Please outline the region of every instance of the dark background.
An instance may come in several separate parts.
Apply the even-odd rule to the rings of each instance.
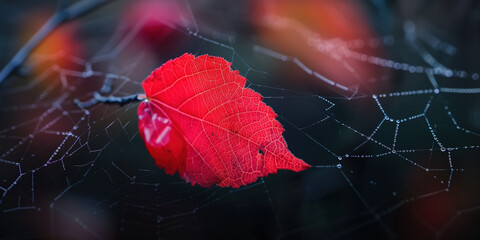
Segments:
[[[413,239],[478,239],[480,235],[480,174],[480,81],[478,73],[480,62],[480,2],[472,0],[452,1],[212,1],[110,1],[56,28],[0,85],[0,239],[111,239],[122,238],[209,239],[213,238],[254,239],[381,239],[390,238]],[[247,86],[262,94],[266,103],[274,109],[285,129],[284,135],[291,152],[314,167],[299,173],[281,171],[240,189],[192,187],[177,176],[170,176],[157,168],[138,134],[136,110],[138,103],[123,105],[96,105],[82,110],[73,100],[89,101],[95,91],[111,86],[110,95],[121,96],[142,92],[141,82],[154,68],[186,52],[224,57],[248,79]],[[49,17],[79,2],[60,1],[1,1],[0,6],[0,67],[5,66]],[[326,84],[300,67],[297,61],[334,82],[345,86],[346,90]],[[372,63],[368,57],[383,58],[385,65]],[[352,57],[345,49],[365,55],[365,59]],[[439,91],[428,77],[428,70],[432,73]],[[412,118],[397,125],[395,120]]]

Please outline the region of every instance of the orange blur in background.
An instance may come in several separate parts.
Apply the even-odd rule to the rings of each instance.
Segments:
[[[252,1],[251,12],[251,18],[263,46],[288,56],[294,56],[310,69],[323,75],[333,81],[347,87],[358,86],[370,89],[375,88],[375,82],[379,76],[377,66],[348,57],[349,51],[356,51],[369,56],[381,56],[382,52],[377,43],[374,48],[367,46],[371,39],[378,39],[362,12],[361,6],[349,1],[331,1],[323,0],[319,1],[307,0],[281,0],[277,1],[265,0]],[[318,87],[324,87],[326,84],[317,79]],[[294,84],[303,84],[299,82]]]
[[[29,58],[29,63],[32,68],[32,72],[34,75],[38,75],[48,69],[54,64],[63,69],[78,70],[80,65],[71,60],[71,56],[82,58],[84,54],[84,48],[78,36],[78,27],[74,22],[62,25],[49,34],[32,52]],[[42,10],[36,10],[27,15],[21,24],[22,26],[19,33],[22,40],[22,42],[27,42],[48,20],[52,15],[52,11],[44,9]]]

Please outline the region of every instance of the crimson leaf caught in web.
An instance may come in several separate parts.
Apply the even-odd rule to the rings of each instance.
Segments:
[[[167,174],[173,174],[178,171],[180,177],[193,185],[198,184],[203,187],[208,187],[214,184],[224,187],[236,188],[254,182],[259,178],[274,173],[279,169],[286,169],[299,172],[311,166],[295,157],[288,149],[282,134],[284,130],[280,123],[275,119],[277,116],[272,109],[262,102],[262,96],[252,90],[245,87],[246,79],[230,68],[231,64],[222,58],[205,55],[197,57],[190,54],[185,54],[180,57],[169,61],[154,71],[142,84],[145,91],[146,99],[138,108],[140,133],[150,154],[160,168],[164,168]]]

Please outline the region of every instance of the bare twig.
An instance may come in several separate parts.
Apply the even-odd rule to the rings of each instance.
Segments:
[[[123,97],[107,96],[109,97],[103,96],[98,92],[94,92],[93,97],[93,98],[85,102],[83,102],[77,99],[74,99],[75,104],[81,108],[84,108],[92,106],[99,103],[114,104],[124,105],[125,104],[138,101],[143,101],[146,97],[142,94],[135,94]]]
[[[67,8],[59,9],[34,35],[17,53],[3,69],[0,73],[0,84],[18,68],[25,60],[35,47],[39,45],[50,33],[63,23],[67,22],[76,18],[92,10],[109,1],[110,0],[92,0],[88,1],[80,1]]]

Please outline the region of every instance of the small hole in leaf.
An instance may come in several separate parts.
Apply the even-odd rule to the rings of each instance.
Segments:
[[[264,153],[261,148],[260,150],[259,148],[258,153],[264,155]]]

